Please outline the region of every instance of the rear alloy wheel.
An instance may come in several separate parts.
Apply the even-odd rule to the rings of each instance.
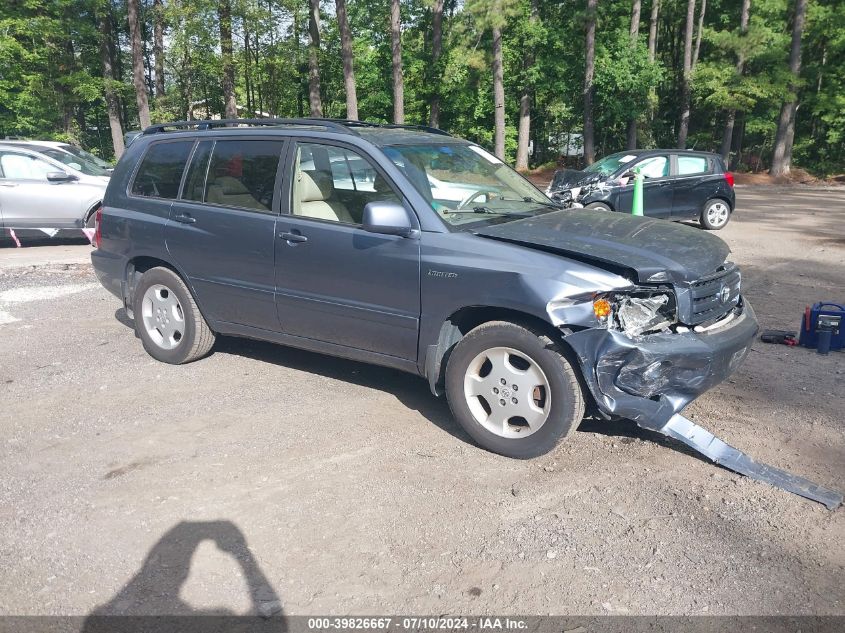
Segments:
[[[188,288],[177,274],[167,268],[157,267],[144,272],[135,290],[134,303],[135,327],[146,351],[155,359],[171,364],[181,364],[197,360],[209,352],[215,341],[215,336],[200,312]]]
[[[513,458],[530,458],[547,452],[576,429],[584,414],[583,394],[574,371],[555,343],[543,333],[513,323],[500,321],[483,324],[470,332],[458,343],[449,358],[446,376],[446,388],[450,407],[456,419],[472,438],[485,449]]]
[[[731,211],[729,206],[724,200],[718,199],[712,199],[706,203],[701,216],[701,223],[704,228],[710,230],[719,230],[725,227],[730,219]]]
[[[604,203],[600,202],[595,202],[587,205],[584,207],[587,209],[606,212],[613,212],[610,206]]]

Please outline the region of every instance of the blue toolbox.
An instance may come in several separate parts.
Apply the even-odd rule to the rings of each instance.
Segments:
[[[819,348],[820,338],[823,346],[827,347],[829,341],[829,350],[840,350],[845,348],[845,305],[829,302],[819,302],[806,307],[799,334],[799,345],[810,348]]]

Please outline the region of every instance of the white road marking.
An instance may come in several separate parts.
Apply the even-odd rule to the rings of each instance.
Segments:
[[[0,325],[8,324],[19,321],[19,319],[3,309],[4,305],[26,303],[43,300],[54,299],[82,292],[96,288],[99,284],[87,283],[85,284],[77,284],[46,286],[24,287],[0,292]]]

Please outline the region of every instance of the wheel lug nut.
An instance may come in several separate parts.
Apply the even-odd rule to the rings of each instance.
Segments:
[[[515,383],[513,386],[512,384],[512,390],[514,391],[518,391],[518,387]]]
[[[518,404],[518,402],[517,398],[512,398],[512,403],[514,404]]]
[[[504,406],[506,403],[507,402],[503,399],[500,400],[500,405]]]
[[[502,385],[505,385],[507,381],[503,378],[499,380]]]
[[[493,389],[493,393],[496,394],[500,393],[499,392],[499,389],[494,387]]]

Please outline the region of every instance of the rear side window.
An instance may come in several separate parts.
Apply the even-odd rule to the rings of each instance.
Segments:
[[[138,196],[173,199],[177,197],[182,176],[187,160],[194,143],[192,139],[187,141],[166,142],[153,144],[148,150],[135,177],[131,190],[132,195]]]
[[[276,176],[284,141],[246,140],[222,140],[215,143],[208,168],[204,199],[205,203],[271,213],[276,183]]]
[[[678,175],[681,176],[698,174],[710,171],[708,161],[706,157],[694,156],[678,156]]]

